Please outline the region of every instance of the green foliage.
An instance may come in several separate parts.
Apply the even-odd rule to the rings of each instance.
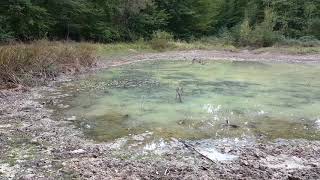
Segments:
[[[253,34],[252,31],[251,27],[250,26],[248,18],[247,20],[246,18],[240,26],[239,35],[239,44],[242,45],[249,45],[251,42],[251,35]]]
[[[268,0],[267,3],[277,15],[276,20],[276,24],[275,28],[280,31],[286,36],[291,37],[296,37],[294,38],[300,37],[306,35],[306,32],[312,23],[313,19],[320,18],[320,0],[303,0],[305,1],[297,0],[285,0],[287,1],[279,0]]]
[[[31,41],[46,38],[53,40],[69,40],[102,42],[135,41],[141,38],[152,39],[153,32],[164,31],[172,33],[176,39],[191,41],[207,36],[221,37],[225,42],[245,46],[269,46],[278,41],[281,35],[287,38],[296,39],[305,36],[312,36],[320,40],[320,0],[223,0],[2,0],[0,8],[0,42],[6,42],[12,40]]]
[[[152,49],[161,51],[166,49],[173,45],[169,43],[173,41],[173,35],[167,32],[161,31],[157,31],[153,33],[152,38],[150,41],[150,45]]]
[[[274,13],[271,9],[266,9],[264,19],[262,23],[256,25],[254,31],[252,31],[250,39],[250,44],[254,46],[263,47],[271,46],[280,40],[280,36],[279,33],[274,30],[275,24],[275,19],[276,15]]]
[[[10,40],[11,39],[13,39],[13,32],[12,32],[10,27],[8,25],[7,18],[3,16],[0,16],[0,25],[1,23],[0,30],[0,42],[6,42]]]
[[[309,34],[315,37],[320,40],[320,18],[313,18],[315,19],[311,19],[309,22],[309,25],[307,31],[306,35],[307,34]]]
[[[278,32],[274,30],[275,24],[275,20],[276,16],[274,12],[270,9],[266,9],[264,14],[264,18],[262,22],[254,25],[254,27],[251,27],[248,19],[245,19],[239,27],[239,30],[234,31],[237,37],[237,31],[238,33],[238,45],[243,46],[244,46],[267,47],[272,45],[279,41],[281,38],[281,34]]]
[[[215,17],[218,13],[217,8],[221,2],[221,0],[155,0],[161,10],[164,10],[167,14],[169,18],[168,23],[165,29],[170,32],[174,33],[175,37],[189,40],[193,37],[197,37],[209,34],[215,21]]]
[[[45,37],[47,32],[49,31],[50,24],[49,15],[46,9],[37,5],[32,4],[30,0],[11,0],[9,5],[2,7],[1,11],[5,13],[1,14],[6,19],[7,27],[10,27],[10,30],[15,38],[23,40],[33,40]]]
[[[298,39],[290,39],[286,38],[278,42],[277,44],[281,46],[291,46],[308,47],[319,47],[320,45],[320,40],[319,40],[312,36],[304,36]]]

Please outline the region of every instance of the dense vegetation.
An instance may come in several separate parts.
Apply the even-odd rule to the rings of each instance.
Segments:
[[[6,45],[0,46],[0,90],[3,88],[14,88],[18,84],[26,85],[28,86],[45,84],[48,80],[52,80],[60,74],[74,74],[86,68],[95,66],[96,62],[96,48],[94,45],[85,43],[66,43],[58,42],[38,41],[30,44],[24,44]]]
[[[320,37],[320,0],[204,0],[1,0],[0,5],[0,41],[4,42],[13,41],[29,41],[47,38],[51,40],[66,40],[104,42],[129,41],[135,41],[142,38],[149,39],[160,34],[159,32],[168,32],[169,34],[162,33],[166,38],[172,35],[176,39],[190,41],[208,36],[219,38],[226,42],[244,46],[269,46],[277,42],[290,42],[294,39],[303,42],[317,41]]]

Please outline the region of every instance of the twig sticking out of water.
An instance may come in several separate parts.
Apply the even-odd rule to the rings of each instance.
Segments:
[[[144,110],[145,96],[142,96],[141,100],[140,109],[142,112]]]
[[[230,122],[227,118],[225,126],[228,127],[230,127],[235,128],[235,129],[240,127],[240,126],[232,124],[230,124]]]
[[[182,102],[182,98],[183,90],[182,86],[181,88],[179,87],[177,87],[176,92],[176,98],[181,104]]]

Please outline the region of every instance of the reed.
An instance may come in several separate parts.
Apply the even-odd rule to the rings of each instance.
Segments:
[[[87,43],[59,42],[51,42],[43,40],[30,43],[29,44],[21,43],[0,46],[0,88],[10,88],[10,87],[18,84],[23,85],[32,86],[44,83],[49,79],[55,78],[60,74],[70,74],[76,73],[87,67],[91,67],[96,65],[96,48],[94,45]]]

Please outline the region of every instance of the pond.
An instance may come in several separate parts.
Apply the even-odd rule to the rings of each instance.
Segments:
[[[165,139],[176,138],[191,140],[230,138],[243,138],[250,137],[258,139],[274,139],[278,138],[293,139],[301,138],[315,140],[320,140],[318,128],[320,124],[320,66],[316,65],[241,61],[205,61],[201,63],[193,63],[189,61],[162,61],[144,62],[108,69],[80,80],[62,85],[60,90],[73,96],[65,98],[63,103],[71,105],[58,115],[74,120],[75,124],[84,131],[87,136],[98,141],[108,141],[127,136],[148,132],[152,132],[153,136]]]

